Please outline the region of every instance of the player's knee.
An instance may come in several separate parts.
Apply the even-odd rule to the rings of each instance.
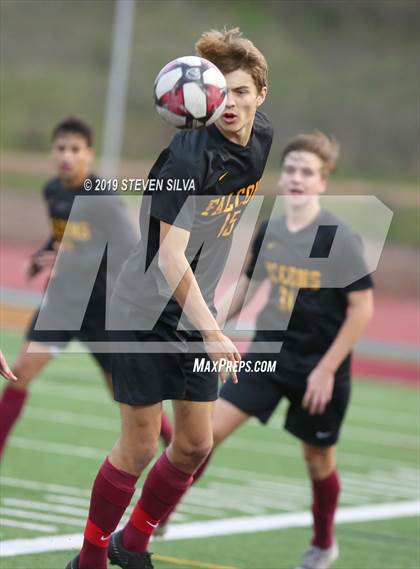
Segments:
[[[192,465],[199,465],[205,460],[210,453],[213,447],[213,437],[207,437],[200,439],[190,439],[174,440],[173,445],[176,455],[181,456],[183,461]]]
[[[328,447],[324,448],[305,445],[303,451],[309,474],[312,479],[322,479],[329,475],[334,468],[334,456],[332,447]]]
[[[155,456],[158,448],[158,442],[143,440],[134,443],[126,444],[122,441],[121,450],[121,457],[123,461],[127,466],[127,470],[131,472],[136,472],[140,473],[148,466]]]

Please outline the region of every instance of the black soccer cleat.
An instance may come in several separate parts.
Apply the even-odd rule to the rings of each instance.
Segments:
[[[74,558],[67,564],[66,569],[78,569],[78,567],[79,555],[78,555]]]
[[[143,553],[131,552],[122,547],[121,538],[122,531],[112,533],[108,548],[108,558],[112,565],[116,565],[124,569],[154,569],[151,559],[151,554],[147,552]]]

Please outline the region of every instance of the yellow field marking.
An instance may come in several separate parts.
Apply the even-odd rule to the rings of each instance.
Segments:
[[[193,567],[201,569],[238,569],[235,567],[203,562],[194,560],[179,559],[174,557],[164,556],[157,554],[153,554],[153,560],[157,560],[166,563],[170,563],[181,566],[186,567]]]

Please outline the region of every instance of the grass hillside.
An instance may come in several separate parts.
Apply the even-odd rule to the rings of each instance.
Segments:
[[[409,1],[369,2],[303,1],[299,2],[249,1],[215,2],[160,0],[137,2],[123,155],[129,158],[151,159],[167,140],[170,131],[154,114],[151,94],[153,79],[160,68],[170,59],[193,52],[193,44],[202,31],[215,27],[239,25],[266,55],[270,66],[270,96],[265,106],[275,123],[276,137],[270,164],[275,167],[280,147],[288,137],[299,131],[320,128],[337,136],[344,149],[341,170],[344,175],[370,176],[398,180],[414,180],[417,172],[417,133],[414,118],[418,114],[419,4]],[[57,0],[53,2],[41,0],[2,0],[1,5],[1,104],[4,118],[0,133],[0,149],[46,151],[51,127],[62,115],[77,112],[91,119],[97,130],[97,140],[100,145],[111,41],[114,2],[106,0]]]

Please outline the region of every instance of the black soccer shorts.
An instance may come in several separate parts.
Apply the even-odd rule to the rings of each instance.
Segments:
[[[69,331],[63,330],[35,330],[35,324],[40,310],[36,311],[26,331],[26,340],[45,344],[53,349],[57,347],[57,351],[62,351],[69,342],[73,339],[77,339],[86,345],[102,370],[106,373],[111,373],[112,367],[111,354],[107,353],[97,353],[90,349],[89,342],[104,342],[108,341],[108,334],[105,330],[105,314],[104,309],[98,310],[88,309],[84,319],[80,331],[73,330]]]
[[[208,359],[207,353],[193,353],[188,342],[199,342],[202,346],[202,336],[197,332],[178,331],[175,326],[159,319],[151,330],[110,330],[110,338],[114,341],[127,346],[131,343],[140,343],[142,352],[120,353],[116,349],[112,358],[112,370],[114,397],[116,401],[129,405],[150,405],[166,400],[211,401],[217,400],[218,386],[218,373],[210,371],[193,371],[195,357]],[[128,323],[134,328],[141,320],[145,312],[114,295],[111,304],[111,312],[115,322],[121,319],[119,325],[124,327]],[[147,348],[147,342],[161,345],[159,354]]]
[[[229,381],[222,387],[219,396],[234,405],[245,413],[258,418],[263,424],[267,423],[282,398],[286,398],[289,402],[284,428],[289,432],[306,443],[318,447],[328,447],[334,445],[339,439],[340,428],[343,421],[350,398],[351,386],[350,377],[347,375],[336,378],[332,397],[323,414],[312,415],[301,406],[306,387],[306,376],[296,376],[290,373],[276,370],[276,373],[259,373],[239,372],[237,385]]]
[[[189,347],[185,346],[185,351],[170,353],[114,353],[112,360],[113,364],[112,375],[113,379],[114,399],[119,402],[134,406],[139,405],[150,405],[166,400],[209,401],[217,400],[218,386],[218,373],[202,371],[198,372],[193,370],[195,357],[209,357],[204,353],[196,354],[187,352]],[[151,331],[136,331],[124,332],[124,341],[139,342],[144,346],[149,342],[160,342],[169,344],[175,342],[182,342],[179,333],[164,325],[159,325]],[[118,333],[111,333],[113,339],[118,340]]]

